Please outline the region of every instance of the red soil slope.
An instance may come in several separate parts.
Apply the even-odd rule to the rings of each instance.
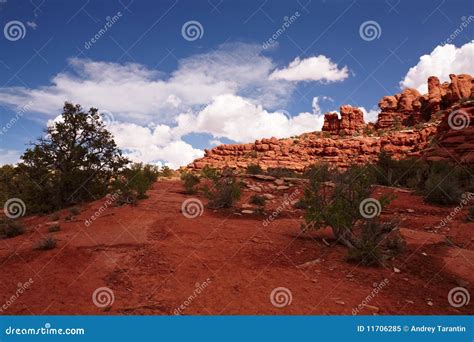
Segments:
[[[273,222],[264,226],[265,216],[237,214],[233,211],[215,212],[206,208],[201,216],[190,220],[180,213],[181,204],[188,198],[178,180],[156,182],[148,197],[135,207],[128,206],[108,208],[88,228],[83,223],[101,207],[102,200],[81,207],[81,213],[71,222],[64,221],[67,211],[61,213],[61,232],[51,233],[58,239],[58,248],[48,251],[33,250],[33,244],[48,234],[48,217],[32,217],[22,220],[28,230],[25,235],[0,241],[0,307],[14,296],[19,284],[32,279],[34,283],[3,310],[3,314],[173,314],[182,305],[181,314],[348,314],[373,292],[375,285],[387,279],[386,284],[358,314],[474,314],[474,302],[457,309],[448,303],[448,291],[457,286],[468,287],[474,283],[474,250],[472,245],[474,224],[466,222],[465,208],[444,228],[435,228],[454,209],[425,205],[420,197],[396,189],[378,188],[374,196],[381,192],[394,192],[398,197],[383,214],[402,218],[402,233],[408,241],[408,251],[382,268],[368,268],[345,262],[346,248],[334,244],[329,231],[302,234],[299,228],[302,212],[286,206]],[[115,299],[112,305],[104,309],[93,305],[92,294],[98,287],[112,288]],[[270,295],[277,286],[291,290],[292,302],[280,309],[271,304]],[[269,202],[270,208],[282,207],[281,198],[296,188],[271,190],[279,196]],[[241,202],[246,202],[251,193],[247,188]],[[205,282],[206,286],[196,295],[196,287]]]

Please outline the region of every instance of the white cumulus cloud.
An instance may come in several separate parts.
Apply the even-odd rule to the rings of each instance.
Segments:
[[[339,69],[337,64],[333,62],[327,57],[323,55],[311,57],[305,59],[301,59],[298,57],[291,62],[286,68],[276,70],[270,75],[270,79],[275,80],[298,81],[311,81],[332,82],[341,81],[347,78],[349,75],[347,65]]]
[[[449,81],[449,74],[458,74],[465,73],[474,75],[474,40],[458,48],[455,45],[447,44],[443,46],[438,46],[429,54],[421,56],[418,63],[414,66],[410,68],[408,72],[400,84],[402,88],[408,87],[415,88],[423,94],[428,92],[427,85],[427,80],[429,76],[437,76],[441,82]]]

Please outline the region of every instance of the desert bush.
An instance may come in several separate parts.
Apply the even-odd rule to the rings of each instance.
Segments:
[[[300,209],[307,209],[308,207],[307,203],[306,203],[305,199],[299,199],[293,206],[295,207],[293,208]]]
[[[309,179],[310,181],[314,182],[325,182],[331,180],[331,170],[329,169],[329,165],[326,163],[316,163],[305,170],[303,174],[303,178]]]
[[[394,160],[387,152],[383,151],[379,155],[377,163],[374,166],[374,172],[378,184],[389,186],[397,186],[413,188],[421,188],[424,180],[427,176],[429,167],[428,164],[421,160],[416,158],[409,158],[401,160]]]
[[[268,168],[266,173],[271,176],[279,178],[288,177],[297,177],[298,175],[292,170],[287,168],[277,167],[275,168]]]
[[[50,236],[47,237],[41,240],[34,245],[34,249],[39,250],[44,250],[42,251],[54,249],[57,245],[57,240]]]
[[[206,196],[209,198],[208,207],[212,209],[230,208],[239,199],[241,195],[241,185],[234,175],[230,175],[214,180],[211,186],[206,186],[204,189]]]
[[[173,176],[173,171],[170,167],[166,166],[162,166],[159,172],[159,176],[167,178],[169,178]]]
[[[72,215],[76,216],[80,214],[80,208],[76,207],[73,207],[69,209],[69,211]]]
[[[456,178],[453,174],[447,174],[434,172],[430,172],[428,179],[426,181],[424,189],[425,201],[429,203],[444,205],[457,204],[459,201],[462,191]]]
[[[19,223],[9,219],[0,219],[0,237],[5,239],[8,238],[12,238],[21,235],[25,232],[25,228]]]
[[[467,217],[468,221],[474,222],[474,206],[469,208],[468,209],[468,213]]]
[[[60,220],[60,215],[57,213],[55,213],[51,215],[50,214],[49,219],[51,221],[56,221]]]
[[[114,193],[118,194],[117,198],[115,202],[117,205],[128,204],[136,204],[139,200],[147,198],[146,192],[153,184],[157,179],[160,174],[159,168],[153,165],[139,163],[135,163],[121,171],[111,183],[110,190]]]
[[[52,233],[53,232],[57,232],[61,230],[59,225],[53,225],[48,228],[48,232]]]
[[[205,165],[201,170],[201,172],[200,173],[202,178],[212,180],[218,179],[221,175],[220,171],[216,168],[214,168],[208,165]]]
[[[255,194],[251,196],[249,202],[252,204],[259,206],[265,206],[266,202],[266,201],[265,197]]]
[[[261,174],[263,173],[263,169],[257,164],[251,164],[247,166],[246,173],[249,174]]]
[[[370,199],[373,184],[375,184],[375,177],[370,166],[350,166],[347,171],[335,174],[333,180],[335,185],[333,189],[325,187],[322,180],[317,177],[310,182],[309,186],[305,191],[304,202],[307,207],[305,217],[305,224],[301,227],[305,230],[318,229],[330,226],[337,241],[349,248],[349,260],[358,261],[366,265],[382,264],[383,246],[379,243],[394,229],[395,224],[391,222],[383,222],[378,215],[392,198],[385,196],[379,199],[376,215],[368,217],[360,208],[361,203],[369,198],[372,203],[376,203],[374,199]]]
[[[195,194],[197,191],[196,187],[200,182],[200,177],[190,172],[183,172],[181,175],[181,180],[183,181],[186,193],[189,194]]]

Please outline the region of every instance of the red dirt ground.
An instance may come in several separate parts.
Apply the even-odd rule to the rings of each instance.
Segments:
[[[1,314],[132,314],[169,315],[182,305],[181,314],[348,314],[373,292],[374,285],[388,278],[388,282],[358,314],[474,314],[474,302],[457,309],[448,303],[448,292],[457,285],[470,289],[474,283],[474,224],[466,222],[466,207],[444,228],[433,230],[454,208],[425,205],[421,197],[395,189],[377,188],[376,194],[394,192],[397,197],[383,214],[400,218],[402,222],[401,232],[408,242],[408,250],[382,268],[370,268],[348,263],[344,260],[347,251],[344,246],[334,245],[330,230],[301,234],[302,212],[292,209],[286,210],[267,226],[262,225],[265,215],[237,215],[232,211],[217,212],[207,209],[198,218],[190,219],[180,213],[182,202],[191,196],[184,194],[181,182],[174,180],[159,180],[148,193],[149,197],[136,206],[110,207],[87,228],[83,223],[100,208],[104,200],[81,206],[81,212],[72,222],[65,221],[68,210],[60,212],[61,232],[48,233],[48,217],[27,217],[22,220],[28,231],[24,235],[0,241],[0,306],[9,303]],[[115,300],[111,306],[99,309],[92,301],[92,294],[98,287],[107,287],[113,290]],[[291,290],[292,302],[280,309],[271,304],[270,294],[277,286]],[[33,245],[49,233],[59,241],[57,248],[49,251],[34,250]],[[19,283],[26,283],[32,277],[33,284],[11,302]],[[206,281],[209,285],[194,297],[196,286]],[[307,266],[297,267],[311,261],[315,261]],[[245,192],[243,202],[251,193]],[[277,197],[273,205],[278,206]]]

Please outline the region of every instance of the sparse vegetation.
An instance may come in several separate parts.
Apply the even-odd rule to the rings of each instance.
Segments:
[[[277,167],[275,168],[268,168],[266,173],[271,176],[279,178],[290,177],[297,177],[298,175],[292,170],[287,168]]]
[[[61,230],[60,226],[58,225],[53,225],[48,228],[48,232],[52,233],[53,232],[57,232]]]
[[[266,201],[265,197],[255,194],[251,196],[249,202],[252,204],[263,207],[266,203]]]
[[[170,167],[166,166],[162,166],[159,172],[159,175],[160,177],[169,178],[173,176],[173,171]]]
[[[260,174],[264,173],[262,168],[257,164],[251,164],[247,166],[246,173],[249,174]]]
[[[331,172],[327,163],[316,163],[305,170],[303,174],[303,178],[310,179],[311,181],[324,182],[329,181],[331,178]]]
[[[208,165],[205,165],[203,169],[201,171],[201,177],[205,179],[213,180],[218,179],[221,175],[220,171],[216,168],[214,168]]]
[[[21,235],[25,232],[25,228],[20,223],[10,219],[0,219],[0,238],[5,238],[3,239],[12,238]]]
[[[183,172],[181,175],[181,180],[183,181],[186,193],[189,194],[195,194],[197,191],[196,187],[200,182],[200,177],[190,172]]]
[[[230,171],[224,172],[224,173],[222,178],[214,180],[211,187],[205,187],[204,191],[206,195],[209,199],[208,206],[209,208],[214,209],[229,208],[233,206],[235,202],[240,198],[241,194],[241,184],[233,174],[229,174]]]
[[[155,166],[147,164],[143,165],[142,163],[135,163],[123,170],[111,183],[111,192],[119,194],[116,200],[116,205],[131,204],[136,204],[139,200],[147,198],[146,192],[156,181],[160,173],[159,169]]]
[[[335,186],[332,190],[325,187],[318,173],[310,180],[310,184],[305,193],[304,202],[307,207],[305,218],[306,224],[302,226],[304,230],[318,229],[330,226],[337,241],[349,248],[349,260],[359,262],[365,265],[379,265],[383,263],[384,247],[382,243],[383,239],[394,230],[395,226],[394,222],[383,222],[379,215],[382,209],[387,206],[391,199],[387,195],[375,201],[371,197],[372,185],[376,183],[371,166],[351,166],[347,171],[333,175]],[[364,200],[369,199],[376,215],[371,216],[363,215],[365,209],[360,207]]]
[[[69,211],[72,215],[76,216],[80,214],[80,209],[77,207],[71,207],[69,210]]]
[[[414,158],[409,158],[402,160],[394,160],[387,152],[383,151],[379,154],[378,160],[374,167],[376,180],[378,184],[389,186],[397,186],[413,188],[418,188],[427,176],[428,170],[428,165],[420,159]]]
[[[56,248],[57,244],[57,240],[50,236],[47,237],[41,240],[35,244],[34,249],[43,251],[50,250]]]

